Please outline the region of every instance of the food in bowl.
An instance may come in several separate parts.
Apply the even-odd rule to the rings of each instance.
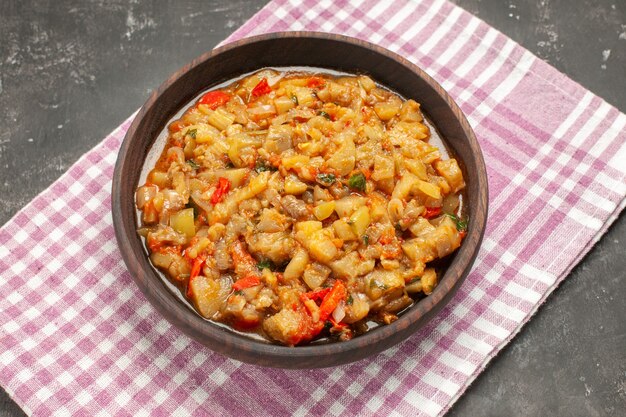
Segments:
[[[432,264],[454,252],[461,245],[466,229],[462,194],[465,184],[460,166],[441,144],[435,146],[436,132],[422,115],[419,104],[379,86],[369,76],[266,69],[205,93],[168,126],[165,149],[136,194],[136,204],[141,213],[140,235],[144,236],[152,264],[176,283],[201,316],[290,347],[321,339],[346,341],[380,324],[389,324],[414,303],[434,290],[441,272]]]

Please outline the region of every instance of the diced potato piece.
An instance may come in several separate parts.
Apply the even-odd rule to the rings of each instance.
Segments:
[[[426,218],[420,217],[417,221],[410,226],[409,229],[413,235],[418,237],[422,234],[432,232],[435,228]]]
[[[158,268],[164,271],[173,279],[180,281],[189,276],[191,268],[189,261],[179,254],[170,252],[153,252],[150,256],[152,263]]]
[[[211,240],[206,237],[202,237],[197,239],[195,243],[186,248],[185,252],[185,256],[191,259],[195,259],[198,255],[200,253],[212,244]]]
[[[246,89],[250,91],[261,81],[261,77],[259,74],[255,74],[245,78],[244,79],[241,87]]]
[[[405,288],[406,292],[410,294],[419,293],[423,291],[423,288],[422,283],[420,279],[417,278],[405,286]]]
[[[338,238],[339,238],[345,241],[353,240],[357,240],[358,238],[350,226],[346,221],[340,219],[333,223],[333,227]]]
[[[420,107],[419,103],[415,102],[414,100],[410,99],[403,103],[402,107],[400,111],[399,117],[401,121],[412,122],[422,122],[423,118],[420,112]]]
[[[345,176],[354,170],[356,159],[356,149],[354,141],[356,137],[356,131],[353,129],[349,129],[340,133],[337,139],[341,141],[341,144],[339,148],[326,162],[329,167],[337,170],[340,175]]]
[[[370,223],[371,220],[368,207],[362,205],[350,218],[350,224],[355,234],[360,238],[365,232]]]
[[[304,272],[309,262],[309,256],[306,250],[300,248],[295,254],[287,266],[284,272],[284,279],[287,281],[296,280],[300,278]]]
[[[192,301],[202,316],[206,318],[210,319],[222,308],[223,299],[220,295],[221,289],[220,282],[201,275],[190,280],[189,287]]]
[[[437,200],[441,198],[441,191],[438,186],[428,182],[419,179],[415,185],[416,189],[423,193],[427,196]]]
[[[368,315],[370,307],[367,298],[364,294],[360,293],[351,293],[348,298],[349,301],[346,306],[346,315],[343,322],[351,324],[363,319]]]
[[[313,290],[321,287],[328,277],[330,275],[331,269],[319,263],[315,262],[316,263],[309,264],[306,268],[303,275],[303,280],[309,288]]]
[[[276,108],[277,113],[280,114],[284,113],[291,109],[295,107],[295,102],[289,97],[285,96],[281,96],[274,99],[274,104]]]
[[[465,183],[463,179],[462,172],[455,158],[443,161],[442,160],[435,162],[435,168],[440,175],[445,178],[448,183],[452,188],[452,191],[455,193],[459,191],[465,187]]]
[[[396,103],[376,103],[374,106],[374,110],[375,112],[381,120],[386,121],[390,120],[397,114],[401,107]]]
[[[292,143],[293,127],[289,125],[271,125],[268,129],[267,136],[263,145],[263,149],[270,153],[279,154],[287,150],[292,148]]]
[[[423,276],[421,278],[422,290],[426,295],[430,295],[436,286],[438,282],[437,276],[436,272],[434,268],[427,268],[424,272]]]
[[[340,84],[336,82],[329,81],[327,84],[328,93],[332,101],[344,105],[349,103],[351,99],[350,88],[346,86]]]
[[[320,262],[327,263],[333,260],[337,255],[338,251],[335,245],[327,234],[327,230],[323,229],[315,232],[311,235],[310,241],[305,242],[311,255]]]
[[[286,230],[290,225],[290,224],[286,216],[280,213],[274,208],[265,208],[261,213],[256,228],[258,232],[278,232]]]
[[[419,143],[412,143],[414,145],[424,149],[432,147],[427,143],[420,141],[427,138],[428,138],[429,132],[428,127],[420,123],[412,123],[400,121],[395,124],[388,132],[391,143],[397,146],[411,144],[412,138],[420,140]],[[408,152],[406,156],[415,158],[414,151],[407,147],[403,150]]]
[[[375,126],[369,125],[363,125],[363,132],[368,139],[374,141],[374,142],[378,142],[382,140],[384,136],[384,132],[382,126],[378,122]]]
[[[303,330],[309,328],[311,320],[305,311],[298,310],[294,310],[290,308],[283,308],[276,314],[264,320],[263,324],[263,328],[269,337],[285,345],[292,346],[309,339]]]
[[[282,164],[284,168],[288,170],[294,168],[301,168],[306,166],[309,164],[310,156],[297,154],[297,155],[290,156],[282,158]]]
[[[214,171],[214,176],[215,180],[221,177],[228,179],[230,181],[232,189],[236,188],[242,185],[250,171],[248,168],[239,168],[237,169],[223,169]]]
[[[417,182],[420,181],[416,176],[408,172],[405,172],[401,179],[397,182],[395,186],[392,194],[392,198],[396,198],[402,200],[407,200],[407,196],[411,193],[412,189],[416,186]]]
[[[224,130],[230,126],[235,120],[235,116],[232,114],[221,108],[218,108],[209,115],[208,121],[211,125],[220,130]]]
[[[416,175],[419,178],[423,180],[427,180],[428,176],[426,166],[421,160],[410,159],[406,158],[404,162],[405,167],[412,173]]]
[[[238,202],[251,198],[264,191],[267,187],[270,174],[270,171],[265,171],[254,177],[250,181],[247,187],[238,190],[234,199]]]
[[[358,196],[348,196],[335,201],[335,210],[339,217],[346,217],[350,215],[357,209],[367,203],[367,198]]]
[[[299,106],[306,107],[313,104],[316,100],[315,95],[314,97],[313,92],[310,88],[304,87],[296,87],[293,89],[293,93],[296,97]]]
[[[180,211],[174,214],[170,218],[170,226],[177,232],[185,235],[189,240],[195,235],[194,212],[193,208],[189,208]]]
[[[141,210],[146,205],[154,198],[158,190],[156,186],[151,186],[145,185],[147,186],[142,186],[137,189],[135,197],[136,207]]]
[[[402,249],[407,257],[415,262],[429,262],[437,258],[441,258],[451,253],[459,247],[461,243],[461,238],[454,222],[447,216],[443,216],[443,219],[437,227],[431,230],[427,229],[420,233],[418,237],[405,241],[402,245]]]
[[[299,195],[303,193],[307,190],[307,184],[301,181],[296,175],[290,174],[285,179],[284,186],[284,190],[286,194]]]
[[[220,137],[220,132],[215,127],[202,123],[190,126],[186,130],[187,134],[192,134],[197,144],[210,143],[216,142]]]
[[[394,166],[394,160],[390,157],[379,155],[374,156],[374,171],[372,175],[372,179],[376,181],[389,178],[393,178],[395,173]]]
[[[365,279],[365,289],[366,293],[371,299],[375,300],[381,297],[382,295],[395,293],[403,290],[405,284],[401,274],[397,271],[375,270],[368,275]]]
[[[388,216],[386,199],[378,198],[372,198],[371,201],[370,214],[372,222],[378,222],[385,223],[389,220],[389,216]]]
[[[373,89],[377,86],[376,85],[374,81],[369,77],[364,75],[361,75],[358,80],[361,85],[366,92],[368,93]]]
[[[310,243],[309,248],[312,256],[316,259],[322,262],[326,263],[332,261],[336,256],[338,252],[336,247],[331,240],[315,240]]]
[[[318,220],[323,220],[327,218],[332,214],[335,209],[335,201],[331,201],[320,204],[313,209],[314,214]]]
[[[266,119],[275,115],[276,111],[273,104],[266,104],[256,103],[251,105],[251,106],[247,108],[247,112],[248,116],[254,120],[259,121]]]
[[[357,252],[350,252],[342,258],[336,260],[330,263],[329,265],[335,275],[342,278],[353,279],[358,276],[370,273],[375,267],[375,259],[362,259]]]
[[[266,284],[268,286],[274,288],[277,284],[277,278],[275,274],[268,268],[264,268],[262,272],[262,276],[263,280]]]
[[[167,173],[162,171],[152,170],[150,173],[148,178],[151,183],[156,185],[161,189],[169,187],[171,184],[170,180]]]
[[[255,233],[247,237],[246,240],[249,252],[259,259],[269,259],[276,264],[282,264],[289,260],[292,251],[294,246],[294,242],[291,235],[284,232],[276,232],[274,233]]]
[[[315,232],[321,230],[323,226],[321,222],[317,221],[302,221],[304,222],[299,222],[295,224],[295,230],[297,233],[302,232],[304,235],[309,236]]]

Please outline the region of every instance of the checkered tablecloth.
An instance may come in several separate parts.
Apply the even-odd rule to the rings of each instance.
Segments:
[[[272,31],[311,30],[340,33],[368,40],[405,56],[437,79],[459,104],[475,130],[486,159],[490,185],[490,215],[484,243],[471,274],[447,307],[425,328],[397,346],[381,354],[350,365],[318,370],[273,370],[244,364],[213,353],[176,330],[155,311],[135,286],[122,261],[115,242],[110,209],[111,178],[117,151],[132,118],[127,120],[0,229],[0,383],[28,414],[41,415],[256,415],[443,415],[485,366],[515,334],[611,224],[626,203],[626,116],[478,19],[444,0],[396,1],[342,1],[274,0],[231,36],[229,40]]]

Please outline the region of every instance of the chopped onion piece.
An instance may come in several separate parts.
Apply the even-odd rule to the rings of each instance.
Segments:
[[[345,311],[345,302],[342,300],[337,306],[333,312],[332,314],[333,320],[337,323],[341,322],[344,318],[346,314]]]

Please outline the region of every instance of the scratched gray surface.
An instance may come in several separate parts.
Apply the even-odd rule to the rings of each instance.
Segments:
[[[103,1],[1,0],[0,5],[0,224],[7,222],[12,215],[63,173],[70,165],[143,103],[150,91],[179,66],[215,45],[265,4],[265,0],[164,1],[140,3],[128,0]],[[623,251],[626,240],[626,216],[622,216],[506,349],[492,362],[450,412],[452,416],[556,415],[573,416],[626,415],[626,258]],[[626,4],[625,0],[454,0],[458,4],[471,11],[612,104],[626,112]],[[2,390],[0,394],[0,417],[24,414]]]

